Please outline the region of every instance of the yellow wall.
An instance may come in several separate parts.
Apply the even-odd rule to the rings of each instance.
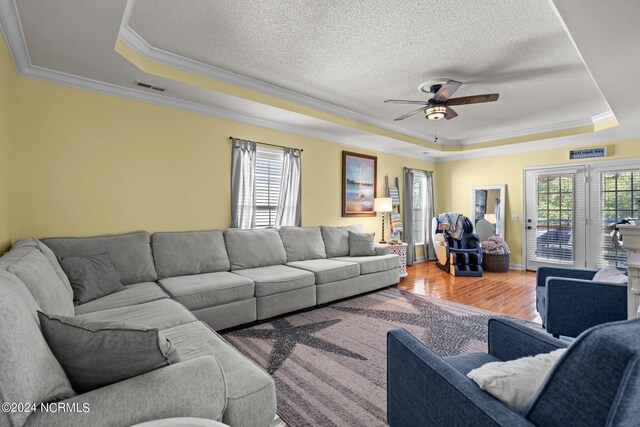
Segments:
[[[465,160],[446,162],[437,164],[437,173],[439,185],[436,192],[436,206],[446,210],[460,212],[471,216],[472,186],[481,185],[506,184],[506,239],[512,252],[510,260],[511,264],[522,264],[522,257],[523,195],[523,168],[548,165],[571,163],[568,159],[568,153],[571,148],[560,148],[513,154],[509,154]],[[640,139],[626,140],[600,144],[596,146],[607,146],[607,160],[635,157],[640,157]],[[513,215],[518,215],[520,220],[516,222],[511,220]],[[572,162],[584,164],[584,159]]]
[[[201,115],[24,78],[20,82],[18,167],[19,168],[16,238],[68,235],[86,235],[144,229],[149,231],[227,228],[230,222],[230,136],[288,146],[303,148],[302,204],[303,226],[363,223],[368,231],[380,232],[380,218],[341,218],[341,151],[344,149],[378,155],[378,194],[382,194],[385,175],[402,177],[403,166],[433,170],[432,163],[345,146],[330,142]]]
[[[229,193],[230,151],[229,136],[303,148],[303,226],[363,223],[368,231],[380,232],[380,218],[341,218],[341,150],[350,150],[378,156],[378,193],[382,195],[385,175],[402,177],[403,166],[434,170],[435,212],[456,211],[471,215],[471,187],[475,185],[507,184],[506,235],[512,250],[511,264],[522,264],[522,170],[526,167],[566,163],[568,148],[563,148],[442,163],[438,164],[355,148],[317,139],[119,98],[25,78],[19,78],[4,43],[0,43],[0,253],[14,240],[29,236],[86,235],[144,229],[149,231],[227,228],[230,221]],[[640,139],[608,142],[608,159],[640,157]],[[519,215],[520,222],[511,221],[512,215]]]
[[[14,197],[15,193],[14,170],[14,165],[17,133],[16,135],[17,110],[16,106],[18,77],[12,59],[0,33],[0,254],[6,250],[15,236],[15,208]]]

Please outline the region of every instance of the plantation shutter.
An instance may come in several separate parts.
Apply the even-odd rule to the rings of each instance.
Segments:
[[[256,201],[255,228],[265,228],[275,226],[276,213],[279,202],[279,196],[281,184],[283,163],[283,154],[282,150],[268,148],[258,146],[256,153],[255,189]]]

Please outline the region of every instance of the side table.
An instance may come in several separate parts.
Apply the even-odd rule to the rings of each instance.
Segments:
[[[388,245],[391,254],[397,254],[400,258],[400,277],[406,277],[408,274],[406,268],[406,252],[408,245],[405,243],[398,244]]]

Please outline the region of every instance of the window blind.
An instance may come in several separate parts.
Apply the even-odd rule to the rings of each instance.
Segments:
[[[614,246],[611,236],[612,231],[608,227],[623,219],[630,218],[638,218],[639,215],[637,201],[640,196],[640,168],[631,170],[606,170],[599,173],[598,197],[599,209],[598,222],[593,231],[597,240],[597,266],[602,267],[603,265],[624,266],[627,258],[627,252],[622,248]]]
[[[259,146],[256,150],[255,190],[256,198],[255,228],[265,228],[274,226],[280,191],[283,165],[283,154],[282,150],[267,148]]]

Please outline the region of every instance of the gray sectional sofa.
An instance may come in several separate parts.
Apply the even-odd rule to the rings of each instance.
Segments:
[[[399,282],[399,259],[383,246],[376,246],[374,256],[349,257],[348,230],[357,228],[303,228],[285,227],[280,229],[173,232],[149,234],[145,231],[96,237],[29,239],[21,240],[0,258],[0,321],[0,363],[2,367],[0,390],[4,400],[39,402],[56,384],[52,372],[60,377],[60,367],[41,334],[34,334],[38,329],[37,310],[52,314],[157,328],[178,348],[182,362],[70,398],[64,402],[89,402],[92,410],[85,414],[60,413],[0,414],[0,425],[128,425],[152,419],[181,416],[196,416],[218,420],[233,426],[266,426],[274,419],[276,408],[274,381],[267,373],[232,347],[214,331],[232,327],[311,307],[395,284]],[[56,258],[97,255],[106,252],[126,289],[80,305],[73,306],[73,289]]]

